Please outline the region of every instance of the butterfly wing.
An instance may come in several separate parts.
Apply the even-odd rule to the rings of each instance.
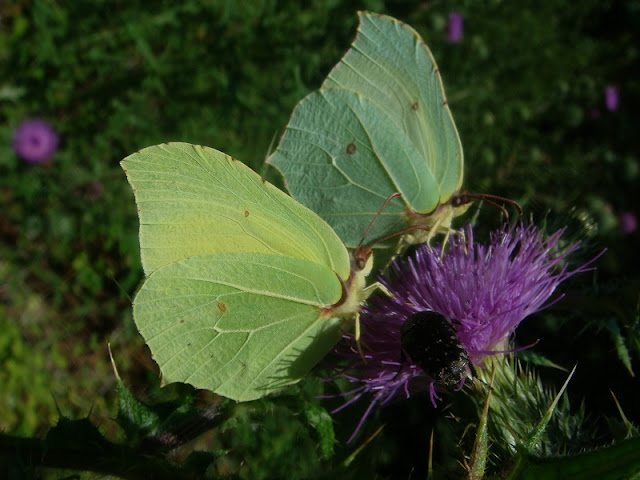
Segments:
[[[300,380],[340,339],[343,323],[340,319],[322,315],[321,308],[336,303],[341,297],[341,286],[333,271],[325,266],[305,259],[260,253],[219,253],[192,257],[159,268],[149,275],[135,298],[133,311],[136,323],[161,370],[164,384],[179,381],[240,401],[253,400]]]
[[[421,157],[437,182],[440,194],[440,204],[446,201],[462,186],[463,172],[463,155],[461,143],[446,98],[438,67],[430,51],[418,33],[409,26],[389,16],[359,12],[360,22],[356,38],[351,48],[331,72],[321,88],[342,88],[356,91],[378,105],[399,127],[420,153]]]
[[[362,234],[387,198],[395,192],[403,193],[403,200],[427,209],[438,201],[437,183],[429,171],[424,169],[419,152],[403,133],[376,105],[358,93],[342,89],[327,89],[311,94],[297,106],[277,151],[270,161],[284,173],[291,195],[312,208],[317,210],[349,247],[356,247]],[[405,204],[399,199],[391,202],[374,224],[369,238],[373,239],[405,228]]]
[[[135,195],[140,222],[140,241],[142,264],[147,275],[163,266],[192,256],[226,252],[243,252],[268,253],[306,259],[326,266],[337,273],[342,279],[348,279],[350,268],[349,256],[341,240],[321,218],[267,182],[242,163],[219,151],[206,147],[182,143],[169,143],[146,148],[124,159],[122,164]]]

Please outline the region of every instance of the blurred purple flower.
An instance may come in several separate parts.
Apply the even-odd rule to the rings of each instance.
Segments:
[[[52,127],[46,121],[39,119],[25,119],[20,124],[13,132],[13,140],[12,145],[16,154],[28,163],[44,163],[48,161],[56,151],[59,141],[59,137]]]
[[[463,35],[464,27],[464,18],[462,14],[457,12],[453,12],[449,14],[447,29],[447,38],[450,43],[457,43],[461,41]]]
[[[622,235],[629,235],[635,232],[637,228],[637,217],[631,211],[625,211],[621,212],[618,218],[619,222],[619,230]]]
[[[605,102],[606,106],[609,111],[616,111],[619,106],[619,88],[615,85],[608,85],[605,89]]]
[[[403,353],[401,342],[401,329],[407,317],[416,312],[429,311],[440,313],[449,320],[472,363],[480,366],[486,356],[505,352],[511,335],[524,318],[542,309],[559,284],[574,274],[592,270],[591,265],[600,255],[570,272],[564,259],[579,248],[576,243],[558,252],[560,238],[564,230],[559,230],[547,238],[534,226],[519,226],[494,232],[489,246],[476,243],[470,226],[466,230],[466,239],[456,238],[451,241],[450,249],[440,258],[440,247],[421,246],[408,258],[395,261],[391,264],[389,278],[379,278],[393,296],[377,295],[363,310],[361,318],[362,331],[361,342],[365,349],[366,364],[361,358],[352,336],[346,336],[334,352],[349,362],[349,368],[338,374],[358,386],[343,395],[352,397],[334,412],[341,410],[366,394],[373,393],[373,399],[353,434],[357,433],[374,407],[383,406],[403,394],[408,398],[412,393],[430,388],[434,399],[433,380]]]

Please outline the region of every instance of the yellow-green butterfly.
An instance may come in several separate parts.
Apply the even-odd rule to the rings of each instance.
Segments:
[[[134,319],[162,373],[163,383],[184,382],[239,401],[256,399],[298,381],[332,348],[357,317],[360,304],[377,285],[365,286],[365,277],[371,268],[371,250],[360,247],[350,254],[334,231],[317,215],[264,180],[242,163],[214,149],[182,143],[171,143],[146,148],[124,159],[121,163],[135,194],[139,214],[141,258],[146,278],[135,298],[133,307]]]
[[[461,143],[447,103],[440,75],[432,54],[418,34],[410,27],[391,17],[361,12],[358,33],[350,49],[327,77],[320,90],[309,95],[298,104],[276,151],[268,160],[284,175],[286,185],[292,196],[318,214],[330,224],[348,247],[356,247],[360,234],[377,214],[380,204],[394,192],[400,192],[403,197],[393,200],[372,228],[371,238],[378,239],[415,225],[425,225],[432,230],[415,230],[404,237],[406,243],[423,243],[437,233],[450,234],[452,219],[467,210],[470,196],[458,195],[463,179],[463,153]]]

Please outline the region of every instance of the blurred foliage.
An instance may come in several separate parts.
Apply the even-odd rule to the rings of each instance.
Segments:
[[[549,431],[548,452],[564,451],[566,435],[589,423],[577,446],[588,449],[620,438],[620,416],[608,390],[613,391],[630,422],[640,422],[639,381],[630,374],[637,370],[640,347],[638,232],[622,235],[618,216],[626,210],[639,215],[636,185],[640,174],[636,112],[640,110],[639,54],[640,0],[589,0],[565,5],[551,0],[499,1],[331,0],[308,5],[272,0],[237,2],[230,0],[60,2],[55,0],[3,0],[0,4],[0,380],[0,429],[20,436],[43,434],[60,415],[78,419],[90,414],[102,431],[119,438],[123,431],[111,420],[118,382],[109,365],[106,343],[111,342],[118,369],[137,397],[161,404],[177,394],[173,386],[160,390],[155,367],[131,321],[130,300],[141,277],[134,200],[118,162],[126,155],[148,145],[174,140],[205,144],[233,155],[278,183],[276,173],[262,164],[272,142],[281,133],[296,102],[318,86],[354,38],[358,8],[393,15],[418,30],[436,57],[465,150],[465,189],[502,195],[521,202],[528,217],[552,230],[568,224],[567,240],[584,242],[573,261],[580,264],[606,246],[596,274],[576,276],[561,288],[568,295],[551,309],[528,319],[517,333],[521,345],[542,339],[535,351],[565,369],[580,364],[566,394],[578,408],[560,402],[563,417]],[[318,400],[318,393],[338,393],[337,385],[307,382],[284,396],[229,408],[227,419],[198,441],[215,454],[215,474],[237,478],[276,478],[285,470],[289,477],[393,478],[424,477],[431,427],[435,427],[435,470],[455,472],[464,425],[435,410],[422,395],[374,413],[353,445],[344,444],[367,405],[354,405],[334,416],[335,446],[325,410],[338,406],[342,399]],[[46,118],[61,136],[61,146],[49,165],[24,164],[11,150],[11,132],[24,117]],[[446,21],[451,10],[464,14],[465,28],[461,43],[446,43]],[[496,212],[484,207],[475,213],[477,238],[498,225]],[[606,110],[603,89],[612,83],[620,89],[620,107],[615,111]],[[545,368],[541,376],[557,389],[564,382],[565,372]],[[341,463],[383,424],[387,426],[344,468]],[[451,395],[452,400],[464,412],[464,395]]]

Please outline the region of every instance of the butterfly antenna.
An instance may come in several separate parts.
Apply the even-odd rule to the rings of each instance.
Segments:
[[[423,230],[427,231],[431,230],[431,227],[424,225],[414,225],[393,233],[372,242],[369,246],[370,247],[377,244],[382,243],[392,238],[397,236],[402,235],[408,232],[418,230]]]
[[[517,210],[521,217],[523,214],[523,210],[517,202],[508,198],[491,194],[479,194],[466,192],[457,196],[457,203],[461,204],[468,203],[472,198],[485,201],[501,211],[505,216],[508,223],[509,217],[507,210],[497,202],[502,202],[512,206]]]
[[[364,233],[356,249],[357,250],[364,250],[364,242],[374,224],[379,217],[391,201],[395,198],[402,196],[401,193],[396,192],[388,197],[376,215],[370,223]],[[391,238],[416,230],[430,230],[430,227],[423,225],[414,225],[376,240],[367,246],[367,251],[368,250],[375,245],[386,241]]]
[[[365,239],[368,235],[372,227],[382,213],[386,208],[392,199],[402,196],[402,194],[398,192],[392,194],[386,199],[384,203],[370,223],[362,236],[361,240],[356,248],[358,250],[362,250]]]
[[[505,218],[506,223],[509,223],[510,218],[508,212],[505,207],[492,200],[486,199],[482,199],[488,204],[493,206],[501,211]]]

